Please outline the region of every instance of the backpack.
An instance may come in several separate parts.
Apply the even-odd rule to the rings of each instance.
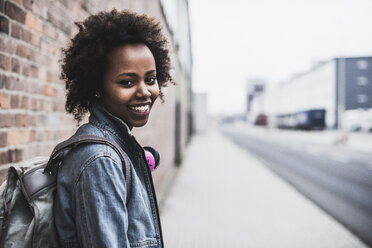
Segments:
[[[114,142],[105,138],[91,135],[74,135],[69,139],[57,145],[54,149],[50,157],[37,157],[18,166],[11,166],[8,171],[7,180],[0,187],[0,247],[29,248],[59,247],[58,236],[54,222],[53,209],[53,205],[54,195],[56,188],[57,173],[63,159],[70,150],[81,144],[92,143],[97,143],[106,144],[113,148],[121,157],[125,179],[128,188],[126,202],[130,199],[131,185],[131,177],[130,166],[121,148]]]

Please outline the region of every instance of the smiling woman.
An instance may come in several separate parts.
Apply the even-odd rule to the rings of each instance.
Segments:
[[[93,135],[111,140],[119,145],[130,168],[131,188],[123,173],[123,166],[119,154],[107,144],[82,144],[70,151],[64,159],[58,173],[57,191],[54,208],[55,220],[61,247],[163,247],[159,213],[150,168],[146,160],[149,155],[153,159],[151,166],[156,167],[159,162],[159,155],[154,148],[143,149],[131,133],[131,128],[144,126],[148,121],[151,109],[158,96],[162,97],[161,89],[169,82],[174,82],[169,74],[170,64],[166,38],[162,35],[160,26],[154,19],[127,11],[119,12],[115,10],[109,12],[102,12],[91,16],[83,22],[77,24],[79,31],[73,39],[70,46],[64,52],[65,57],[62,62],[62,77],[66,83],[67,94],[66,109],[80,123],[86,113],[90,113],[89,122],[80,127],[74,136]],[[128,202],[127,194],[131,197]]]

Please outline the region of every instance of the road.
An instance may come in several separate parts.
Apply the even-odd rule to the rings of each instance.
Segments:
[[[358,151],[347,148],[325,143],[317,143],[295,137],[288,132],[283,135],[266,135],[262,132],[247,131],[237,128],[225,128],[221,131],[228,137],[240,146],[244,148],[263,161],[264,164],[295,187],[299,191],[309,198],[359,237],[372,248],[372,154],[365,151]],[[280,130],[274,133],[279,134]]]

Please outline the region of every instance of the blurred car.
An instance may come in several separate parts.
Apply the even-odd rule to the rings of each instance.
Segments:
[[[267,118],[268,120],[267,115],[263,114],[259,114],[255,119],[255,120],[254,124],[260,126],[267,126],[268,122],[267,120]]]

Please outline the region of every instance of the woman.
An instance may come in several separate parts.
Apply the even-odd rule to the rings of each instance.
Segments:
[[[91,16],[81,23],[77,23],[79,30],[68,48],[64,52],[62,63],[62,77],[66,83],[67,94],[66,109],[80,123],[85,114],[90,113],[89,122],[81,126],[75,134],[87,134],[105,137],[119,144],[131,166],[132,185],[129,203],[126,204],[127,189],[119,155],[109,146],[102,144],[81,145],[68,153],[58,173],[57,191],[54,210],[56,225],[62,247],[163,247],[162,235],[157,204],[150,171],[144,157],[144,152],[131,133],[131,128],[144,126],[148,120],[151,108],[158,96],[162,97],[161,89],[169,82],[174,82],[169,74],[170,63],[166,39],[161,32],[161,27],[154,19],[127,11],[119,12],[115,10],[109,12],[102,12]]]

